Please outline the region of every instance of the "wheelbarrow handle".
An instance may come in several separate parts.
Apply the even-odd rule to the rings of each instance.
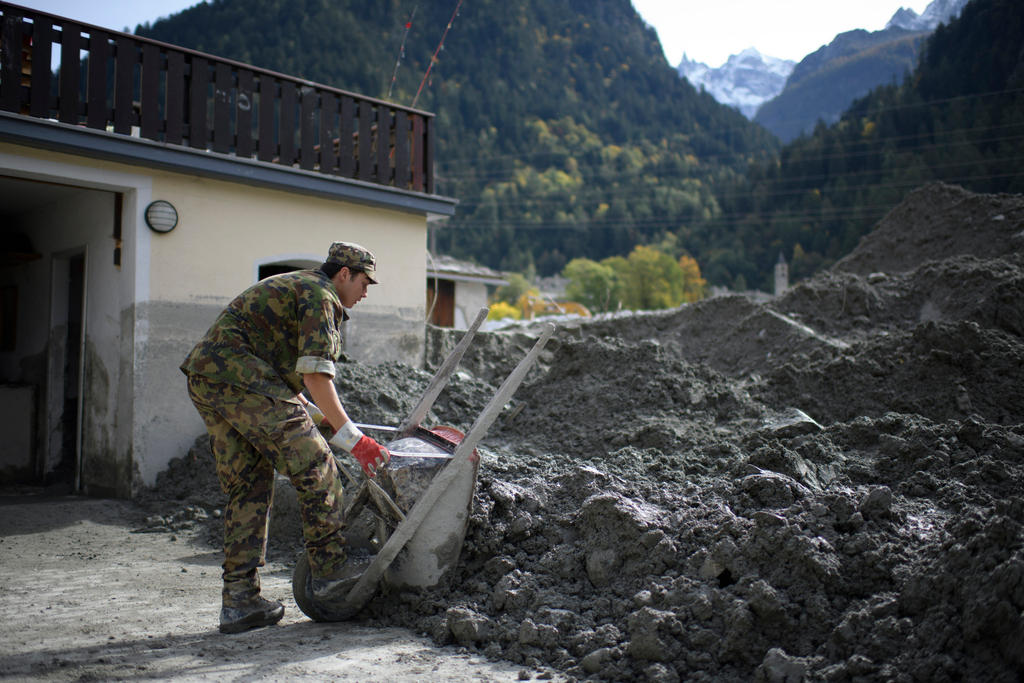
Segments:
[[[483,306],[478,313],[474,321],[467,331],[439,368],[420,400],[397,430],[401,436],[412,436],[424,419],[457,367],[462,358],[465,354],[476,332],[488,315],[488,308]]]

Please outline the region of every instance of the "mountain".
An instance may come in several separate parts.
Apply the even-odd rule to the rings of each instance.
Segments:
[[[929,34],[922,31],[914,32],[895,27],[873,32],[858,29],[840,34],[830,43],[807,56],[796,65],[781,93],[761,106],[753,120],[768,129],[786,143],[812,129],[819,120],[832,125],[854,100],[866,94],[879,85],[901,81],[914,68],[920,41]]]
[[[787,79],[795,66],[795,62],[762,55],[756,48],[749,48],[736,55],[731,55],[722,67],[712,68],[703,63],[689,60],[685,54],[677,69],[678,73],[689,81],[696,88],[705,90],[719,102],[739,109],[748,119],[752,119],[761,104],[777,96],[783,89]]]
[[[752,283],[764,284],[780,251],[787,257],[792,277],[803,278],[849,253],[864,235],[913,189],[935,181],[958,185],[970,191],[985,194],[1024,193],[1024,176],[1019,161],[1024,155],[1024,4],[1017,0],[972,0],[957,18],[938,27],[922,44],[918,68],[900,85],[882,85],[854,103],[833,126],[820,125],[783,148],[776,164],[754,164],[735,187],[719,186],[718,195],[725,216],[702,228],[722,241],[742,245],[744,265],[723,263]],[[715,263],[700,264],[710,280]],[[976,220],[1003,220],[1004,216],[990,215]],[[966,232],[977,229],[968,221],[961,226]]]
[[[819,120],[827,124],[834,123],[854,100],[864,96],[877,86],[900,81],[916,66],[919,48],[924,38],[940,24],[958,16],[968,0],[933,0],[920,17],[911,9],[902,8],[895,13],[884,30],[872,32],[858,29],[839,34],[832,42],[807,56],[796,65],[781,93],[775,98],[764,103],[753,119],[775,134],[785,143],[811,130]]]
[[[437,192],[460,199],[456,215],[437,232],[437,250],[497,269],[555,275],[572,257],[602,258],[627,254],[636,244],[654,242],[719,212],[712,188],[722,179],[741,173],[750,160],[774,154],[777,144],[770,134],[707,94],[697,91],[666,62],[655,31],[642,20],[628,0],[478,0],[458,4],[459,13],[453,17],[453,3],[411,3],[406,0],[212,0],[135,30],[139,34],[357,92],[436,112]]]
[[[940,24],[945,23],[959,15],[969,0],[934,0],[926,8],[922,15],[917,15],[913,9],[907,8],[901,8],[895,13],[886,26],[887,29],[893,27],[913,31],[934,31]]]

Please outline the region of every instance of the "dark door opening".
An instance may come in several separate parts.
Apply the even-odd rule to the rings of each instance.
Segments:
[[[436,326],[450,328],[454,327],[455,291],[455,285],[453,281],[434,278],[428,278],[427,285],[427,307],[430,323]]]
[[[62,371],[63,402],[60,421],[62,438],[60,458],[55,468],[45,475],[45,484],[72,492],[80,490],[81,454],[82,376],[82,347],[84,327],[85,260],[84,253],[68,258],[66,335],[64,341],[64,359]]]

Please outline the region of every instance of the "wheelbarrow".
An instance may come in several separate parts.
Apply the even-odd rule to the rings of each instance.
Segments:
[[[465,435],[450,426],[427,428],[420,425],[462,359],[488,310],[484,308],[435,374],[417,405],[397,428],[360,424],[361,429],[389,432],[394,437],[384,445],[393,453],[390,462],[373,479],[351,474],[343,463],[340,468],[357,488],[346,509],[346,520],[355,520],[369,508],[376,524],[360,533],[350,527],[346,534],[348,561],[365,566],[344,599],[327,605],[315,599],[312,590],[312,573],[305,551],[298,557],[292,578],[293,597],[302,612],[315,621],[340,621],[352,618],[372,599],[382,584],[396,589],[425,589],[438,585],[446,572],[456,565],[463,544],[471,510],[479,460],[476,447],[524,379],[555,329],[551,324],[546,326],[534,345],[503,382]]]

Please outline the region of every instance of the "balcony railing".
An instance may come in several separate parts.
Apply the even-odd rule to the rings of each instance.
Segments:
[[[245,159],[251,159],[433,195],[433,115],[218,57],[0,2],[0,110]]]

